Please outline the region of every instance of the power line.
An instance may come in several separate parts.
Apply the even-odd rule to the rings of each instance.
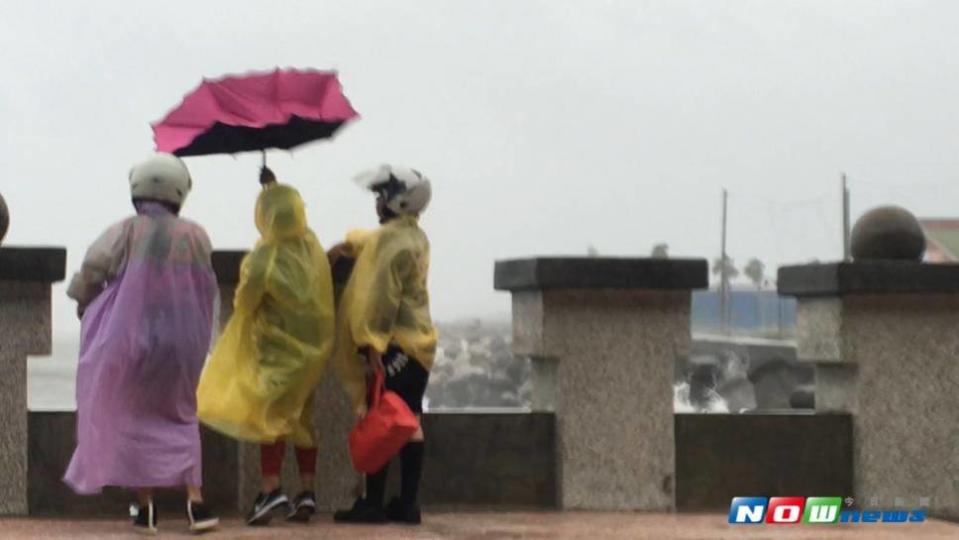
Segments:
[[[765,207],[773,206],[778,208],[782,208],[787,211],[818,204],[822,204],[833,198],[833,195],[825,193],[812,197],[802,199],[788,200],[774,200],[751,193],[745,192],[743,193],[734,193],[733,196],[734,201],[746,199],[752,199],[754,203],[759,203]]]
[[[821,240],[817,243],[831,251],[837,249],[834,228],[828,223],[833,222],[826,209],[836,203],[835,193],[823,193],[802,199],[784,200],[776,200],[749,192],[729,194],[727,190],[726,196],[730,199],[732,214],[728,214],[727,218],[735,216],[734,222],[743,224],[743,217],[751,234],[759,233],[764,249],[756,250],[753,256],[771,255],[781,262],[790,259],[798,260],[803,258],[794,254],[786,255],[784,248],[791,243],[782,241],[813,230]],[[800,225],[796,225],[797,214],[813,214]],[[837,250],[844,250],[841,243]],[[726,258],[730,255],[724,251]]]
[[[721,328],[723,333],[728,332],[728,296],[729,284],[726,245],[727,215],[727,210],[728,192],[724,187],[722,193],[722,225],[720,271],[721,280],[720,285],[720,308]]]
[[[908,190],[913,191],[934,188],[959,188],[959,180],[928,182],[912,182],[908,184],[904,184],[870,180],[864,180],[856,179],[855,183],[857,187],[861,185],[879,187],[887,189],[904,190]]]
[[[851,260],[850,249],[850,193],[847,184],[847,178],[845,173],[841,173],[842,217],[843,260],[847,261]]]

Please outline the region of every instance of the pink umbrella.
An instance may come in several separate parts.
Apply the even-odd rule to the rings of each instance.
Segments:
[[[344,95],[335,72],[311,70],[278,69],[273,72],[224,77],[216,80],[206,79],[161,121],[152,125],[157,150],[183,156],[234,153],[257,150],[264,151],[270,148],[289,149],[314,140],[330,138],[347,122],[359,116]]]

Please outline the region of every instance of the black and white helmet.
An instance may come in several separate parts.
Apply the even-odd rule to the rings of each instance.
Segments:
[[[382,165],[377,169],[359,174],[355,177],[354,181],[363,188],[375,192],[386,200],[386,206],[397,215],[419,215],[426,209],[431,199],[431,185],[430,180],[418,171],[412,168],[389,165]]]
[[[144,199],[167,202],[181,207],[192,187],[192,180],[185,164],[181,159],[171,154],[163,153],[156,153],[131,169],[129,176],[132,199]]]

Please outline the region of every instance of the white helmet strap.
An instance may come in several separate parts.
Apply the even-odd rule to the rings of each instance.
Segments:
[[[374,185],[369,189],[389,201],[391,200],[401,193],[405,191],[406,187],[397,177],[390,172],[388,180]]]

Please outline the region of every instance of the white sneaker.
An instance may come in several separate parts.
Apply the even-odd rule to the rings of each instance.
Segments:
[[[201,503],[194,503],[188,500],[187,505],[187,513],[190,532],[199,533],[211,530],[217,527],[219,523],[219,519],[211,512],[205,504]]]
[[[157,521],[157,516],[154,504],[151,502],[145,507],[135,504],[130,504],[130,515],[133,519],[133,526],[136,533],[146,535],[153,536],[158,534]]]

